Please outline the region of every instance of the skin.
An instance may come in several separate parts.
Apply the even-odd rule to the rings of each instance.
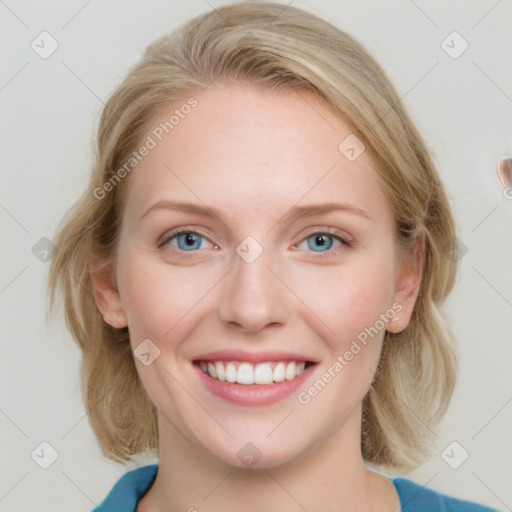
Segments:
[[[297,392],[269,406],[238,406],[211,394],[204,388],[191,361],[209,351],[234,348],[249,351],[294,351],[318,363],[301,391],[312,385],[350,346],[353,340],[395,304],[402,306],[396,320],[387,323],[388,332],[401,332],[408,324],[421,280],[417,255],[399,253],[394,240],[392,213],[375,175],[374,162],[367,150],[351,163],[337,148],[352,130],[309,91],[265,91],[241,84],[209,88],[197,95],[198,105],[132,171],[115,262],[110,270],[98,271],[93,278],[94,297],[107,322],[117,328],[128,326],[133,349],[148,337],[160,350],[160,356],[148,367],[135,358],[139,375],[158,412],[160,442],[158,475],[154,484],[139,504],[138,511],[239,511],[400,510],[399,498],[391,481],[365,468],[360,449],[362,400],[371,385],[382,348],[384,328],[306,406],[298,402]],[[178,249],[176,238],[159,248],[157,243],[176,226],[199,232],[206,239],[194,253]],[[328,202],[349,204],[366,212],[332,211],[291,220],[289,214],[294,207]],[[309,248],[307,238],[327,228],[351,241],[350,247],[335,240],[328,255]],[[163,200],[192,203],[215,210],[215,216],[162,208],[147,209]],[[262,255],[249,264],[234,251],[250,235],[263,247]],[[252,468],[246,468],[236,454],[249,440],[257,447],[262,457]],[[155,119],[155,125],[168,118],[175,106]]]

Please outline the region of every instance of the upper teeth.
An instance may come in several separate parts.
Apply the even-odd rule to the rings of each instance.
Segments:
[[[236,383],[248,385],[257,384],[271,384],[274,382],[281,382],[285,380],[291,380],[300,375],[305,370],[305,362],[283,362],[273,363],[267,362],[255,364],[247,362],[218,362],[201,362],[199,365],[202,370],[213,378],[222,382]]]

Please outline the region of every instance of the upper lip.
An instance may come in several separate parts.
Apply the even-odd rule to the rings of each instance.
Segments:
[[[194,362],[206,361],[232,361],[258,363],[269,362],[291,361],[302,362],[317,362],[309,358],[293,352],[273,351],[250,352],[241,350],[220,350],[207,353],[193,358]]]

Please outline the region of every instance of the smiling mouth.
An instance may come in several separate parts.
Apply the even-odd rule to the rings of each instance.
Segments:
[[[314,363],[302,361],[281,361],[256,363],[237,361],[197,361],[197,364],[202,371],[210,377],[220,382],[248,385],[267,385],[287,381],[292,381],[303,373],[309,367]]]

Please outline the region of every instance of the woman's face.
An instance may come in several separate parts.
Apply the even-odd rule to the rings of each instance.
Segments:
[[[139,376],[158,411],[161,437],[166,435],[231,465],[263,467],[281,464],[335,442],[344,449],[359,452],[361,404],[377,369],[384,332],[403,330],[409,319],[417,288],[411,265],[401,264],[394,243],[392,213],[379,186],[370,155],[359,146],[350,129],[309,91],[262,91],[251,86],[212,87],[195,96],[198,104],[158,140],[151,131],[174,113],[175,106],[157,118],[148,133],[157,143],[131,173],[119,242],[115,274],[119,295],[103,293],[96,283],[96,296],[115,327],[128,326]]]

